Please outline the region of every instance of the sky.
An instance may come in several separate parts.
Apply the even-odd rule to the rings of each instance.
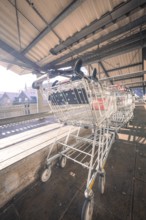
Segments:
[[[1,66],[0,67],[0,92],[19,92],[20,90],[24,90],[25,88],[25,86],[30,87],[32,86],[32,82],[36,79],[36,75],[33,74],[19,75]]]

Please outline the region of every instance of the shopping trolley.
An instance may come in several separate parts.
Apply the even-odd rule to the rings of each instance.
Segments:
[[[122,86],[112,86],[111,89],[115,94],[116,96],[116,100],[117,110],[111,117],[111,123],[110,127],[117,133],[121,127],[128,127],[129,122],[133,119],[134,115],[135,102],[134,97],[131,91],[128,89]]]
[[[87,177],[86,188],[84,193],[85,197],[85,201],[82,210],[82,220],[88,220],[92,219],[94,200],[93,185],[97,176],[98,178],[98,185],[101,193],[104,193],[105,183],[105,172],[104,168],[111,146],[115,139],[115,132],[110,130],[110,118],[116,111],[116,96],[110,89],[106,88],[103,89],[98,81],[87,78],[82,76],[82,79],[74,81],[71,80],[65,83],[56,85],[47,90],[42,89],[42,91],[48,98],[48,102],[51,110],[61,125],[60,129],[58,129],[54,143],[50,148],[46,161],[46,167],[41,176],[42,183],[46,181],[50,178],[52,164],[57,160],[62,168],[65,167],[67,159],[68,159],[78,164],[87,169]],[[70,128],[64,140],[58,140],[59,135],[63,126],[69,126]],[[59,146],[59,151],[53,155],[52,153],[55,145]],[[86,135],[82,132],[87,129]]]

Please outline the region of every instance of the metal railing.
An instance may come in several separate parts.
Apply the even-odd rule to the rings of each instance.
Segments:
[[[30,104],[29,107],[25,105],[16,105],[4,106],[0,106],[0,119],[9,118],[21,116],[27,115],[34,114],[38,113],[38,108],[37,104]],[[42,105],[41,112],[48,112],[48,104],[45,104],[43,107]]]

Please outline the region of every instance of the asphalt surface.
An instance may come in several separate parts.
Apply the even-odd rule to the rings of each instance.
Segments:
[[[52,116],[48,116],[48,117],[40,119],[34,119],[20,122],[12,123],[0,126],[0,139],[17,134],[21,133],[25,131],[32,130],[32,129],[41,127],[45,125],[51,124],[56,122],[55,118]]]

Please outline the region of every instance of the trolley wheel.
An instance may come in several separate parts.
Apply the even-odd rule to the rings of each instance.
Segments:
[[[48,168],[44,170],[41,176],[41,181],[44,182],[48,181],[51,175],[51,169],[49,166]]]
[[[127,128],[128,128],[129,124],[129,122],[127,122],[124,127]]]
[[[82,220],[92,220],[93,211],[94,205],[94,198],[87,198],[84,202],[82,210],[81,219]]]
[[[64,156],[63,156],[59,158],[59,164],[61,168],[64,168],[65,167],[67,162],[67,158]]]
[[[104,194],[105,189],[105,185],[106,177],[105,173],[103,173],[99,175],[98,187],[101,194]]]
[[[115,135],[115,140],[118,140],[119,138],[119,136],[117,132]]]
[[[133,118],[132,118],[129,120],[129,124],[131,124],[133,120]]]

